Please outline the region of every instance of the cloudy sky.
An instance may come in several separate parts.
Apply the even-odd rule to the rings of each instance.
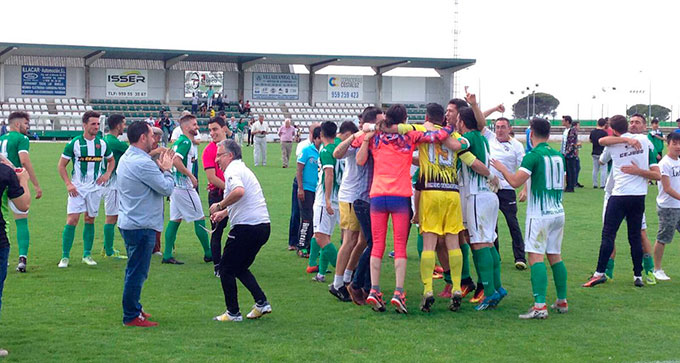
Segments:
[[[623,113],[626,105],[648,102],[651,87],[652,101],[673,109],[673,118],[679,117],[680,104],[677,36],[680,32],[675,22],[680,6],[675,1],[589,0],[556,1],[524,0],[459,0],[459,57],[476,58],[476,65],[459,73],[459,86],[468,85],[480,95],[483,106],[489,107],[499,102],[511,106],[519,98],[510,94],[539,83],[538,91],[551,93],[560,100],[559,114],[579,114],[581,118],[599,117],[604,104],[604,113]],[[452,57],[454,53],[454,0],[423,0],[416,2],[399,2],[384,0],[344,0],[340,2],[301,0],[284,1],[268,0],[253,0],[246,2],[204,2],[192,9],[186,2],[121,0],[111,4],[110,11],[94,10],[91,1],[54,1],[36,0],[28,10],[21,1],[2,4],[6,14],[24,14],[19,16],[4,17],[0,29],[0,41],[17,42],[245,52],[370,55],[426,57]]]

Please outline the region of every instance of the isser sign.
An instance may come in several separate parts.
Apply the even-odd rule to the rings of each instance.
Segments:
[[[106,96],[112,98],[146,98],[148,95],[148,70],[134,70],[106,69]]]

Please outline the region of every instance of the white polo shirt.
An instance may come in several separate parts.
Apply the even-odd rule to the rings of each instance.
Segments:
[[[237,187],[243,187],[245,191],[244,195],[235,203],[227,207],[229,215],[229,221],[232,227],[236,225],[255,225],[265,223],[270,223],[270,220],[265,199],[259,182],[251,170],[244,164],[242,160],[233,160],[229,165],[224,172],[225,183],[224,198]]]
[[[511,138],[507,141],[502,142],[497,139],[495,133],[488,128],[484,128],[483,135],[489,142],[490,152],[491,158],[499,161],[510,171],[514,173],[520,166],[525,155],[524,146],[518,141],[513,138]],[[508,183],[500,172],[494,168],[490,167],[492,173],[498,177],[500,181],[500,185],[501,189],[514,190],[514,188]]]
[[[627,174],[621,171],[621,167],[635,162],[638,167],[642,169],[648,169],[652,166],[657,165],[656,158],[653,152],[653,145],[645,135],[626,133],[620,136],[639,140],[642,146],[641,150],[636,150],[633,146],[623,143],[607,146],[600,157],[600,160],[606,164],[611,159],[613,162],[611,172],[611,176],[614,182],[611,194],[613,196],[642,196],[647,194],[647,179],[641,176]]]
[[[253,123],[251,127],[251,132],[254,132],[265,131],[265,133],[268,133],[268,124],[265,120],[261,123],[260,124],[259,120]],[[266,134],[264,135],[259,134],[254,136],[258,137],[262,137],[266,136]]]

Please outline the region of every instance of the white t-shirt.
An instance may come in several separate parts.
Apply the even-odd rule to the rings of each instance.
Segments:
[[[652,166],[657,164],[653,151],[653,145],[645,135],[626,133],[620,136],[639,140],[642,146],[641,150],[637,150],[633,147],[625,143],[617,144],[605,147],[600,158],[603,162],[613,161],[611,172],[614,184],[611,194],[613,196],[639,196],[647,194],[647,179],[643,177],[622,172],[621,167],[627,165],[632,165],[633,160],[640,169],[648,169]]]
[[[358,149],[350,147],[347,151],[343,159],[345,162],[345,168],[343,174],[343,178],[339,189],[338,198],[340,202],[353,203],[358,199],[361,193],[361,188],[365,183],[364,179],[368,177],[367,168],[357,165],[356,160],[356,156]]]
[[[224,198],[237,187],[243,187],[245,191],[244,195],[235,203],[227,207],[229,216],[229,221],[232,227],[236,225],[255,225],[265,223],[270,223],[270,220],[265,199],[259,182],[251,170],[240,160],[233,160],[226,169],[224,173],[225,183]]]
[[[522,144],[513,138],[510,138],[509,141],[502,142],[497,139],[495,133],[486,127],[483,132],[483,136],[488,140],[490,149],[491,158],[499,161],[510,171],[514,173],[520,166],[525,154],[524,147]],[[514,188],[507,182],[499,171],[492,167],[490,168],[491,172],[499,177],[501,189],[514,190]]]
[[[659,163],[660,172],[662,176],[668,176],[670,180],[670,187],[676,191],[680,191],[680,159],[674,160],[666,154]],[[664,191],[662,183],[658,181],[658,194],[656,199],[658,207],[665,208],[680,208],[680,200],[674,198]]]

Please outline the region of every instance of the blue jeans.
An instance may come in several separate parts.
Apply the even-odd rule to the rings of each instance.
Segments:
[[[124,240],[128,257],[127,267],[126,268],[122,302],[123,308],[123,323],[127,323],[133,320],[141,314],[142,306],[139,301],[143,284],[147,278],[153,249],[155,244],[156,231],[151,229],[145,229],[131,230],[119,229]]]
[[[0,249],[0,310],[2,303],[2,294],[4,286],[4,282],[7,274],[7,270],[8,258],[10,250],[10,246]]]
[[[291,216],[289,224],[289,240],[288,242],[289,246],[296,246],[299,240],[300,218],[301,220],[300,209],[297,194],[298,185],[296,177],[293,180],[292,192],[291,205]]]
[[[367,241],[367,245],[359,260],[355,271],[353,283],[354,288],[362,288],[366,291],[370,291],[371,284],[370,275],[370,256],[372,248],[372,234],[371,229],[370,206],[368,202],[361,200],[356,200],[353,204],[354,210],[362,231]]]

